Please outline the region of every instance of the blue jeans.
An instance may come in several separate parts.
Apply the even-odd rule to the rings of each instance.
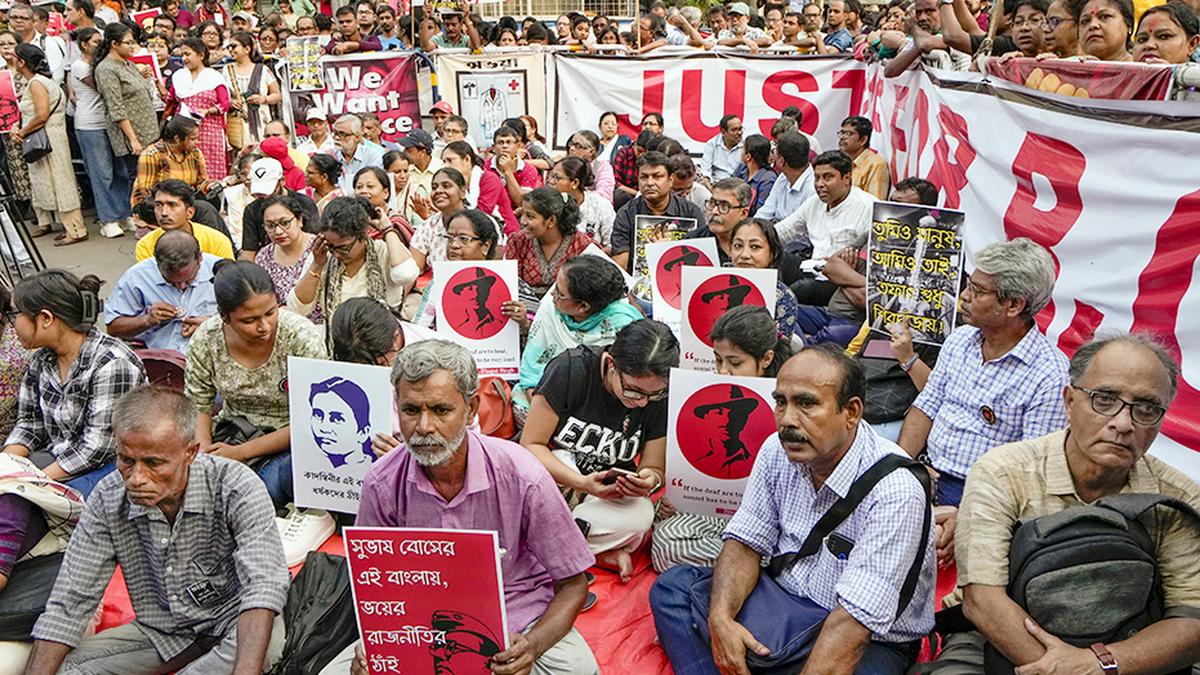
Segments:
[[[92,188],[98,217],[103,224],[128,218],[131,214],[130,197],[133,183],[136,173],[136,157],[131,167],[130,156],[118,158],[114,155],[105,130],[77,130],[76,134]]]
[[[294,495],[292,476],[292,458],[289,450],[266,457],[266,461],[257,468],[257,473],[264,483],[273,502],[277,506],[284,506],[293,501]]]
[[[97,468],[67,479],[62,481],[64,484],[71,487],[80,493],[83,497],[86,500],[99,481],[115,469],[115,462],[109,462]]]
[[[650,603],[659,639],[677,675],[717,675],[709,642],[705,640],[693,622],[690,591],[703,568],[680,566],[668,570],[659,576],[650,592]],[[915,660],[919,643],[887,643],[871,641],[854,671],[855,675],[903,675]]]

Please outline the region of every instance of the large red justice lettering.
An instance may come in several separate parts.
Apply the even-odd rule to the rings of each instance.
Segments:
[[[684,70],[682,76],[681,107],[681,123],[686,135],[695,141],[706,142],[720,132],[719,124],[709,125],[702,120],[701,109],[703,86],[703,70]],[[724,110],[722,115],[735,115],[743,119],[745,108],[745,83],[747,74],[745,70],[727,70],[725,74],[724,89]]]
[[[938,119],[942,134],[934,144],[934,162],[928,180],[944,193],[943,205],[948,208],[957,209],[960,205],[960,192],[967,184],[967,170],[976,157],[976,152],[970,143],[968,125],[965,118],[943,104],[939,106]],[[954,161],[950,162],[950,149],[946,136],[952,136],[957,142],[957,147],[954,152]],[[924,147],[927,129],[921,132],[918,139],[919,147]],[[918,119],[925,119],[925,114],[919,114]],[[924,92],[920,92],[919,99],[924,96]]]
[[[816,78],[812,74],[801,71],[790,70],[777,72],[770,75],[763,81],[763,100],[767,107],[780,111],[793,104],[801,110],[803,121],[800,128],[806,133],[814,134],[818,127],[821,113],[812,103],[800,97],[788,94],[783,91],[785,85],[794,85],[799,92],[815,92],[819,89]],[[763,135],[770,137],[771,128],[776,120],[761,120],[759,126]]]
[[[665,70],[645,70],[643,76],[643,112],[636,122],[632,121],[626,113],[618,114],[618,133],[635,139],[641,130],[641,118],[647,114],[653,112],[661,114],[664,106],[664,92]]]

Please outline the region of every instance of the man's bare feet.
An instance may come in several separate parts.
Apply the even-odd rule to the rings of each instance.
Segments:
[[[618,573],[622,582],[627,584],[631,581],[632,573],[632,559],[630,554],[623,550],[615,550],[602,553],[597,556],[597,565],[601,567]]]

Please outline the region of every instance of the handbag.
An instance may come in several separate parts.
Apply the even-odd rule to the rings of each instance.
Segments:
[[[21,153],[25,162],[30,164],[35,163],[50,155],[53,149],[44,125],[25,138],[21,141]],[[52,116],[62,102],[62,92],[48,115]],[[50,123],[48,116],[46,124]]]
[[[225,68],[226,80],[230,83],[231,97],[231,106],[225,117],[225,131],[228,144],[236,151],[242,151],[245,138],[245,126],[242,112],[246,109],[246,101],[240,89],[236,86],[237,80],[236,74],[233,70],[233,64],[228,64]]]
[[[919,462],[898,454],[889,454],[879,460],[855,480],[845,497],[840,498],[816,523],[798,551],[773,557],[737,615],[737,619],[770,653],[765,657],[748,650],[746,664],[755,673],[797,673],[808,657],[829,611],[812,600],[791,594],[775,580],[799,561],[818,553],[825,539],[854,511],[880,480],[899,468],[908,470],[922,483],[927,501],[931,503],[932,485],[927,469]],[[897,617],[904,612],[913,598],[924,562],[932,517],[932,508],[926,508],[922,526],[921,543],[899,593]],[[711,641],[707,618],[711,595],[712,573],[711,567],[698,577],[691,590],[691,606],[694,625],[706,641]]]
[[[504,439],[511,440],[516,434],[516,426],[513,413],[512,392],[510,385],[502,379],[497,377],[487,377],[480,380],[479,397],[480,402],[478,413],[480,430],[486,435]]]

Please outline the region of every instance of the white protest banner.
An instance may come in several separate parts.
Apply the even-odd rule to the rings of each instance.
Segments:
[[[837,149],[836,135],[842,120],[860,109],[864,91],[865,65],[844,56],[783,56],[726,51],[692,52],[633,57],[562,52],[551,55],[554,89],[550,115],[554,120],[553,134],[548,136],[556,149],[564,149],[569,136],[577,130],[594,128],[603,111],[617,111],[621,135],[636,136],[642,115],[651,112],[662,113],[668,133],[694,155],[700,155],[704,143],[719,133],[719,119],[727,113],[740,116],[747,134],[758,133],[768,136],[782,109],[795,105],[803,112],[802,130],[815,136],[825,149]]]
[[[515,52],[474,55],[464,54],[441,54],[437,55],[438,81],[444,97],[452,102],[457,113],[467,120],[469,131],[479,149],[491,147],[493,134],[506,119],[528,114],[536,120],[541,130],[546,129],[545,112],[546,88],[544,52],[514,51]]]
[[[681,273],[684,266],[713,267],[719,265],[716,238],[706,238],[646,243],[645,250],[648,266],[652,296],[653,318],[667,324],[678,336],[681,322]]]
[[[894,180],[915,176],[928,179],[941,190],[940,205],[967,213],[964,241],[968,257],[988,243],[1024,235],[1047,247],[1056,260],[1058,274],[1051,304],[1037,316],[1039,326],[1067,356],[1096,333],[1136,330],[1155,334],[1183,358],[1179,388],[1152,451],[1200,480],[1200,328],[1200,313],[1185,308],[1200,306],[1200,286],[1193,281],[1200,250],[1200,192],[1188,168],[1200,154],[1200,111],[1195,102],[1101,101],[1050,95],[981,74],[913,71],[898,78],[883,78],[881,68],[872,68],[864,114],[872,119],[876,131],[871,140],[892,168]]]
[[[902,203],[876,202],[874,206],[872,228],[868,236],[866,276],[867,322],[873,330],[889,335],[892,327],[907,323],[916,343],[941,344],[954,329],[961,271],[963,262],[961,233],[965,215],[960,211]]]
[[[519,326],[502,312],[503,303],[518,299],[518,266],[515,260],[499,261],[438,261],[433,263],[433,289],[432,300],[435,304],[438,332],[444,337],[459,343],[471,351],[481,375],[517,376],[520,356]]]
[[[357,623],[370,673],[402,673],[406,675],[444,675],[448,673],[488,673],[491,656],[508,648],[508,626],[497,532],[493,531],[397,528],[344,527],[343,536]]]
[[[727,310],[743,304],[766,307],[773,317],[775,313],[778,271],[773,269],[753,269],[710,267],[685,267],[682,272],[681,306],[683,311],[680,339],[681,353],[681,367],[711,372],[717,369],[709,335],[714,324]]]
[[[290,449],[293,463],[294,501],[298,506],[330,510],[342,513],[357,513],[362,483],[375,458],[370,444],[374,433],[392,434],[394,402],[389,367],[346,363],[296,357],[288,357],[288,382]]]
[[[380,117],[384,140],[396,141],[415,127],[420,127],[420,115],[416,69],[416,57],[410,53],[394,52],[373,52],[369,53],[320,57],[320,65],[324,87],[311,91],[289,91],[284,100],[297,127],[296,137],[306,136],[306,127],[301,127],[310,109],[316,108],[325,113],[331,127],[341,114],[374,112]]]
[[[684,369],[671,369],[668,409],[666,472],[667,482],[665,497],[678,511],[710,516],[732,516],[740,504],[746,481],[763,442],[777,430],[772,406],[775,378],[732,377]]]

